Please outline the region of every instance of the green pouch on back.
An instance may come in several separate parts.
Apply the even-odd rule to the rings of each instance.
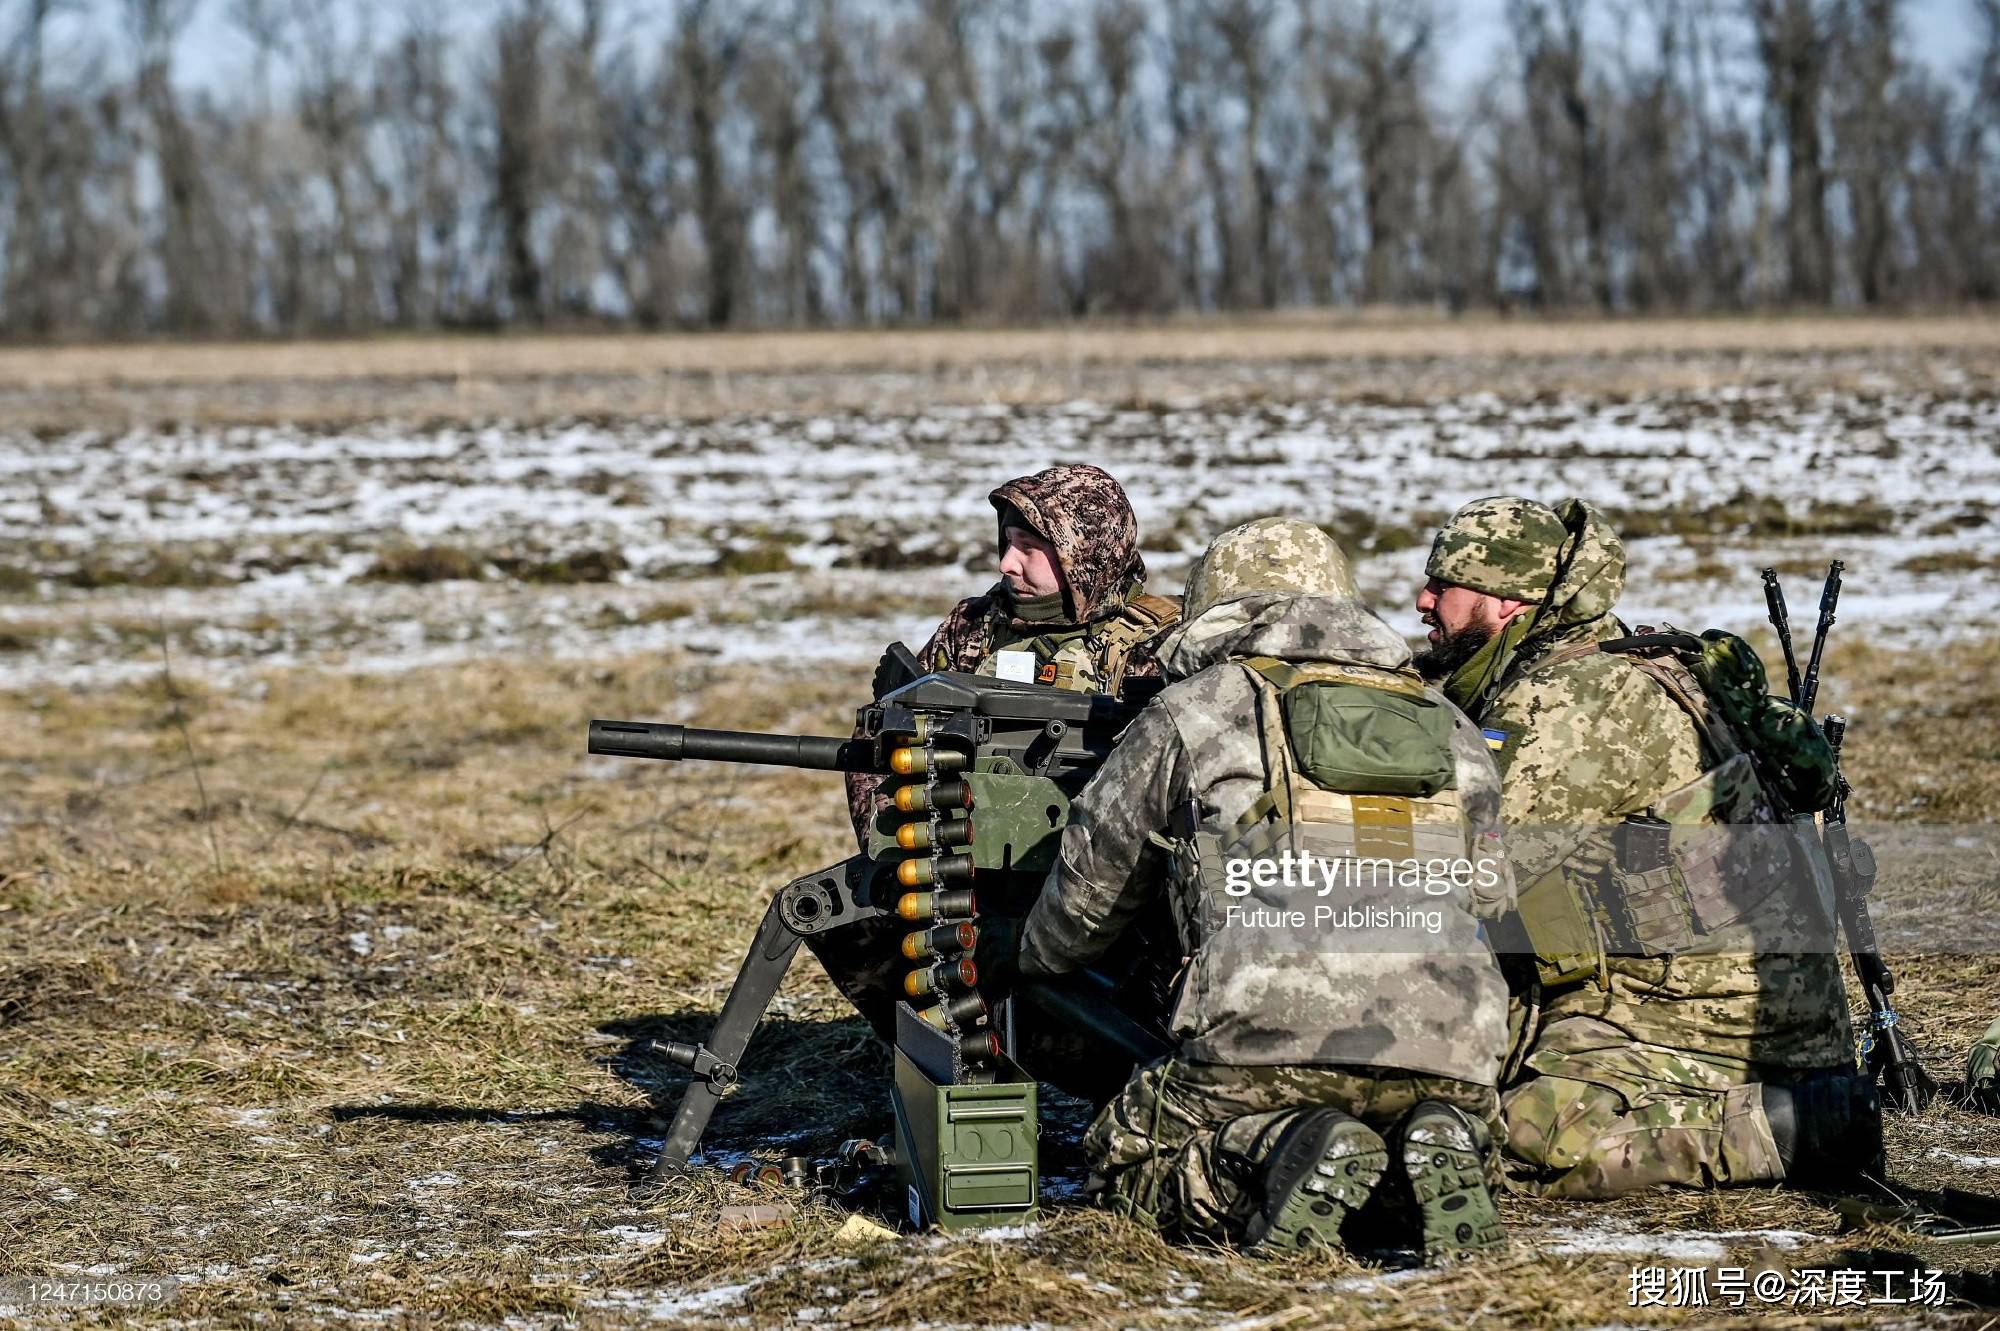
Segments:
[[[1321,788],[1351,794],[1429,797],[1455,784],[1456,771],[1450,745],[1454,722],[1450,710],[1431,699],[1363,684],[1335,682],[1306,682],[1291,688],[1281,695],[1285,727],[1300,773]]]
[[[1792,813],[1815,813],[1831,804],[1837,793],[1837,778],[1831,751],[1814,720],[1786,699],[1769,694],[1764,666],[1747,641],[1717,629],[1702,633],[1700,657],[1688,662],[1704,693],[1714,703],[1745,748],[1753,755],[1766,788]]]

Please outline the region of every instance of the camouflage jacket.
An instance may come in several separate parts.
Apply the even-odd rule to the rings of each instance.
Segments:
[[[1010,618],[998,589],[958,602],[916,655],[927,668],[994,675],[998,652],[1024,650],[1035,655],[1039,681],[1084,692],[1105,692],[1115,625],[1127,636],[1114,692],[1121,692],[1124,679],[1158,678],[1157,649],[1175,621],[1172,600],[1144,596],[1143,583],[1133,582],[1105,605],[1102,617],[1082,625],[1029,623]]]
[[[1157,648],[1179,615],[1175,600],[1144,595],[1145,564],[1139,552],[1136,518],[1122,489],[1102,470],[1082,463],[1056,467],[997,487],[989,497],[1003,523],[1012,509],[1053,545],[1064,576],[1064,618],[1055,622],[1027,622],[1011,617],[1003,586],[958,602],[916,655],[925,668],[995,675],[998,653],[1012,649],[1031,653],[1039,681],[1088,693],[1122,693],[1124,680],[1158,678]],[[866,849],[868,828],[884,806],[878,794],[883,777],[855,773],[847,778],[850,817],[859,844]]]
[[[1354,600],[1259,593],[1218,604],[1182,628],[1168,647],[1165,664],[1172,683],[1140,713],[1073,808],[1056,864],[1023,927],[1020,968],[1025,976],[1063,974],[1088,966],[1143,909],[1164,894],[1201,892],[1205,899],[1169,902],[1192,948],[1173,1018],[1179,1057],[1199,1062],[1246,1066],[1355,1065],[1398,1068],[1494,1084],[1506,1040],[1504,981],[1470,914],[1496,915],[1511,902],[1511,879],[1496,896],[1450,903],[1460,945],[1417,956],[1361,947],[1317,948],[1310,933],[1221,927],[1230,901],[1213,884],[1170,873],[1164,834],[1191,800],[1202,829],[1227,839],[1268,787],[1256,684],[1236,660],[1264,655],[1292,663],[1329,662],[1396,668],[1410,660],[1402,638]],[[1454,709],[1453,753],[1459,795],[1470,827],[1484,834],[1498,829],[1498,774],[1475,727]],[[1269,939],[1248,951],[1221,938],[1254,932]],[[1299,902],[1310,914],[1315,893],[1307,888]]]
[[[1503,780],[1502,813],[1521,891],[1532,896],[1538,879],[1557,870],[1600,883],[1606,864],[1590,862],[1609,842],[1589,830],[1646,810],[1667,793],[1700,778],[1706,761],[1696,723],[1662,688],[1622,656],[1576,650],[1626,633],[1611,611],[1625,580],[1623,547],[1593,508],[1572,500],[1558,510],[1577,538],[1575,551],[1524,640],[1486,670],[1484,686],[1472,690],[1456,677],[1446,691],[1467,700],[1475,721],[1496,741]],[[1831,1067],[1851,1061],[1853,1048],[1838,961],[1833,955],[1754,951],[1747,948],[1667,957],[1610,957],[1600,979],[1567,986],[1546,996],[1545,1019],[1583,1013],[1607,1021],[1642,1043],[1753,1064],[1795,1069]],[[1796,893],[1772,893],[1772,910],[1797,908]],[[1741,931],[1754,938],[1755,920]]]

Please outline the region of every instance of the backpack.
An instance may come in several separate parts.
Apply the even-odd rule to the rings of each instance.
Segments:
[[[1753,648],[1738,635],[1712,629],[1697,636],[1686,632],[1642,626],[1635,635],[1598,644],[1599,650],[1626,656],[1663,686],[1697,722],[1714,763],[1726,760],[1729,747],[1749,755],[1765,792],[1789,815],[1810,815],[1830,807],[1838,793],[1833,751],[1811,717],[1789,700],[1771,693],[1765,667]],[[1689,676],[1698,688],[1686,688]]]

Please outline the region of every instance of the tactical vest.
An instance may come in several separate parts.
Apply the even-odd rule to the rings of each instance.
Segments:
[[[1180,620],[1180,606],[1174,599],[1151,595],[1133,596],[1117,615],[1101,623],[1023,638],[986,652],[974,673],[991,676],[998,672],[1000,651],[1019,651],[1033,654],[1035,682],[1080,692],[1120,696],[1132,655],[1140,645],[1165,633]]]
[[[1457,713],[1410,672],[1367,666],[1254,658],[1235,662],[1250,680],[1256,707],[1263,790],[1237,820],[1223,826],[1192,800],[1177,810],[1160,845],[1168,854],[1171,901],[1181,945],[1190,960],[1174,1004],[1172,1026],[1186,1057],[1199,1062],[1398,1066],[1491,1082],[1504,1040],[1504,987],[1464,891],[1428,887],[1410,876],[1425,865],[1471,864],[1472,828],[1461,801],[1452,742]],[[1310,858],[1316,882],[1257,884],[1245,867],[1288,854]],[[1319,908],[1346,916],[1347,923],[1320,924]],[[1299,923],[1267,924],[1290,910],[1303,916]]]
[[[1604,976],[1609,956],[1668,958],[1689,952],[1804,950],[1806,937],[1816,937],[1832,917],[1832,880],[1795,830],[1797,820],[1767,789],[1751,749],[1690,667],[1671,652],[1647,646],[1652,630],[1642,627],[1638,636],[1609,644],[1594,642],[1556,653],[1528,670],[1529,677],[1602,651],[1612,651],[1664,691],[1697,728],[1705,769],[1695,780],[1658,796],[1648,807],[1608,829],[1609,837],[1520,892],[1519,911],[1543,985],[1555,986]],[[1768,937],[1759,937],[1754,923],[1776,908],[1816,912]]]

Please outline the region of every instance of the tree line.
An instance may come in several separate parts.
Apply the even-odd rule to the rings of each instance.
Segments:
[[[500,0],[468,23],[434,0],[357,11],[348,0],[11,0],[0,63],[0,332],[19,338],[184,334],[222,336],[517,325],[711,328],[946,323],[1370,304],[1632,312],[1990,301],[2000,262],[2000,0],[1963,0],[1968,54],[1948,71],[1912,58],[1904,0],[1504,0],[1502,34],[1472,74],[1441,68],[1444,10],[1423,0]],[[244,67],[186,78],[183,36],[199,2],[218,7],[240,41]]]

